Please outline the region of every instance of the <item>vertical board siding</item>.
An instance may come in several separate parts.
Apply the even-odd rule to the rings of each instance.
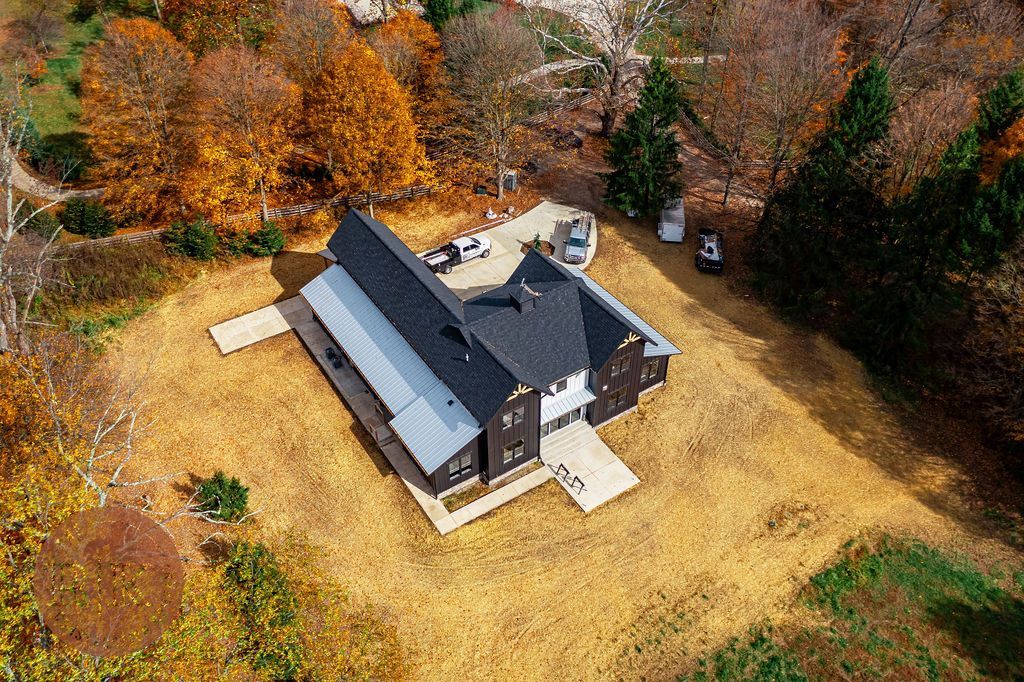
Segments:
[[[644,341],[639,340],[616,350],[597,374],[593,390],[597,398],[590,418],[592,424],[598,425],[619,414],[637,405],[640,388],[640,375],[643,358]],[[607,396],[611,393],[626,386],[626,403],[616,409],[609,409]],[[611,378],[611,366],[614,361],[625,356],[630,356],[630,364],[628,372]]]
[[[540,393],[535,390],[531,391],[505,403],[487,425],[485,432],[487,445],[487,463],[486,474],[489,481],[512,469],[539,456],[540,428]],[[524,440],[524,455],[514,460],[508,465],[501,465],[503,447],[520,439]],[[526,407],[523,421],[507,429],[502,429],[501,416],[519,405]]]
[[[483,437],[478,437],[471,440],[461,451],[457,453],[432,474],[431,482],[436,497],[448,489],[475,477],[479,477],[481,472],[481,451],[480,444]],[[472,454],[472,471],[451,480],[448,475],[448,463],[459,458],[468,452]]]

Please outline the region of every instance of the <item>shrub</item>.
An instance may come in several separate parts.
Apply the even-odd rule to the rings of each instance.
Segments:
[[[220,249],[226,255],[237,258],[245,254],[248,250],[250,246],[250,236],[248,232],[241,230],[222,230],[217,233]]]
[[[298,601],[286,575],[272,552],[263,545],[242,541],[233,546],[225,568],[225,587],[230,599],[245,625],[245,633],[239,644],[240,653],[255,669],[266,671],[272,679],[283,680],[296,679],[302,665],[302,652],[300,636],[297,627]]]
[[[217,244],[217,237],[213,227],[202,218],[198,218],[190,223],[175,222],[165,234],[168,250],[175,254],[203,261],[212,260],[215,256]]]
[[[278,253],[284,248],[286,241],[284,234],[278,226],[272,222],[266,222],[260,228],[249,235],[249,244],[247,248],[248,253],[258,257],[274,255]]]
[[[231,522],[236,521],[244,517],[247,511],[248,495],[248,488],[242,485],[237,477],[228,478],[223,471],[217,471],[212,477],[203,481],[198,487],[198,501],[204,511],[209,511],[222,520]]]
[[[74,234],[87,236],[93,239],[110,236],[116,231],[116,225],[106,208],[97,202],[88,200],[75,198],[67,201],[61,215],[61,220],[65,230]]]

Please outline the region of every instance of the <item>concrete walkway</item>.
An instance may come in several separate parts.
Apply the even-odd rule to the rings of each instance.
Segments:
[[[590,424],[579,421],[541,440],[540,453],[541,458],[573,500],[587,513],[636,485],[640,480],[600,439]]]
[[[296,323],[312,317],[312,313],[305,301],[296,296],[211,327],[209,331],[223,354],[230,353],[257,342],[292,329]]]
[[[478,258],[455,268],[451,274],[438,274],[439,278],[463,300],[470,298],[505,282],[525,256],[521,249],[523,243],[533,244],[535,235],[555,246],[554,258],[561,263],[565,247],[563,241],[568,239],[572,220],[580,216],[581,210],[565,205],[545,201],[518,217],[474,235],[487,237],[492,241],[491,256],[486,259]],[[589,265],[596,252],[599,227],[596,223],[591,231],[587,255],[583,263],[577,266],[583,269]]]

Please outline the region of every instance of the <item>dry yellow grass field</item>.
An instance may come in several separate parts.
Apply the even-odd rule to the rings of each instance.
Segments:
[[[587,516],[552,482],[444,538],[438,535],[292,334],[285,334],[222,358],[207,331],[209,326],[288,296],[320,270],[321,237],[275,258],[211,271],[129,326],[108,354],[110,363],[128,369],[148,368],[146,393],[155,422],[141,467],[150,472],[185,471],[204,477],[219,467],[251,486],[251,505],[262,509],[259,532],[300,531],[327,550],[329,565],[357,599],[374,603],[396,624],[419,679],[595,679],[673,676],[696,656],[765,617],[780,614],[806,580],[834,557],[842,543],[867,528],[908,534],[989,559],[1021,560],[967,511],[959,492],[966,476],[947,460],[919,446],[869,388],[861,365],[828,341],[788,328],[766,310],[728,291],[724,280],[694,272],[691,245],[658,244],[651,228],[601,211],[599,250],[589,274],[684,349],[670,364],[668,386],[643,398],[638,411],[599,432],[642,483]],[[412,243],[425,216],[379,215]]]

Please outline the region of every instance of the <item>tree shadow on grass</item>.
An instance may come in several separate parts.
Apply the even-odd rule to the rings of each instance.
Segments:
[[[982,676],[1000,679],[1024,679],[1024,602],[1002,591],[1000,596],[993,601],[979,605],[971,604],[955,599],[949,599],[941,602],[931,609],[933,624],[953,636],[961,649],[962,655],[971,660]]]
[[[282,290],[274,302],[280,302],[298,295],[300,289],[322,272],[325,268],[325,258],[315,253],[309,253],[296,251],[284,250],[272,257],[271,266],[271,273],[280,285]]]

